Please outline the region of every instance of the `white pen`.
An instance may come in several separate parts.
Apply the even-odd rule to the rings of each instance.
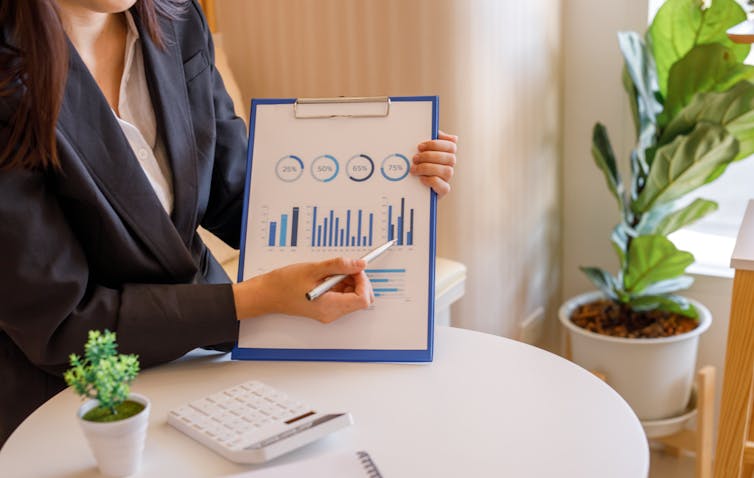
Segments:
[[[333,287],[348,276],[344,274],[338,274],[327,278],[327,279],[307,293],[306,294],[306,298],[310,301],[314,300],[331,289]],[[378,257],[388,249],[395,243],[395,240],[391,240],[376,248],[360,258],[364,260],[367,264]]]

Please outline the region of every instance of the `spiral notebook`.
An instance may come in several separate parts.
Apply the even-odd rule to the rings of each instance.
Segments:
[[[285,478],[306,476],[308,478],[383,478],[367,451],[349,451],[323,455],[310,459],[303,460],[288,464],[253,470],[239,474],[229,475],[224,478]]]

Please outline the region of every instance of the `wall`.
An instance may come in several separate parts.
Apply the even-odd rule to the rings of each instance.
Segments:
[[[520,320],[541,306],[552,316],[559,299],[559,177],[561,32],[559,0],[530,0],[523,2],[444,0],[225,0],[216,3],[218,31],[222,32],[228,58],[246,102],[252,97],[354,96],[440,94],[441,128],[461,136],[453,193],[439,203],[438,254],[467,264],[466,296],[453,307],[453,324],[503,335],[518,337]]]
[[[594,288],[577,267],[595,265],[614,271],[618,267],[609,240],[611,230],[620,219],[617,203],[608,190],[603,176],[591,157],[591,139],[593,126],[598,120],[607,126],[619,165],[625,166],[635,137],[630,110],[621,82],[622,60],[618,45],[616,32],[624,30],[645,31],[647,23],[647,1],[607,2],[600,0],[569,0],[563,16],[564,48],[564,77],[563,162],[563,272],[562,295],[566,298]],[[624,168],[621,173],[626,176],[629,172]]]

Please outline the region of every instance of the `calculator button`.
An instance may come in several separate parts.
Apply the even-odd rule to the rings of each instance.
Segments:
[[[211,415],[216,409],[216,404],[211,401],[207,399],[204,399],[196,401],[190,403],[190,406],[202,413],[206,415]]]

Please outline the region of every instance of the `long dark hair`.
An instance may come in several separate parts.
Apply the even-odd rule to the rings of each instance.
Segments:
[[[0,102],[9,102],[14,111],[8,125],[0,124],[0,128],[7,128],[7,134],[0,134],[5,144],[0,144],[0,169],[20,168],[35,169],[59,168],[60,164],[56,148],[55,128],[62,101],[68,70],[68,43],[54,0],[0,0]],[[135,7],[138,15],[152,41],[163,49],[165,45],[158,20],[159,16],[177,18],[185,8],[185,3],[178,0],[136,0]]]

